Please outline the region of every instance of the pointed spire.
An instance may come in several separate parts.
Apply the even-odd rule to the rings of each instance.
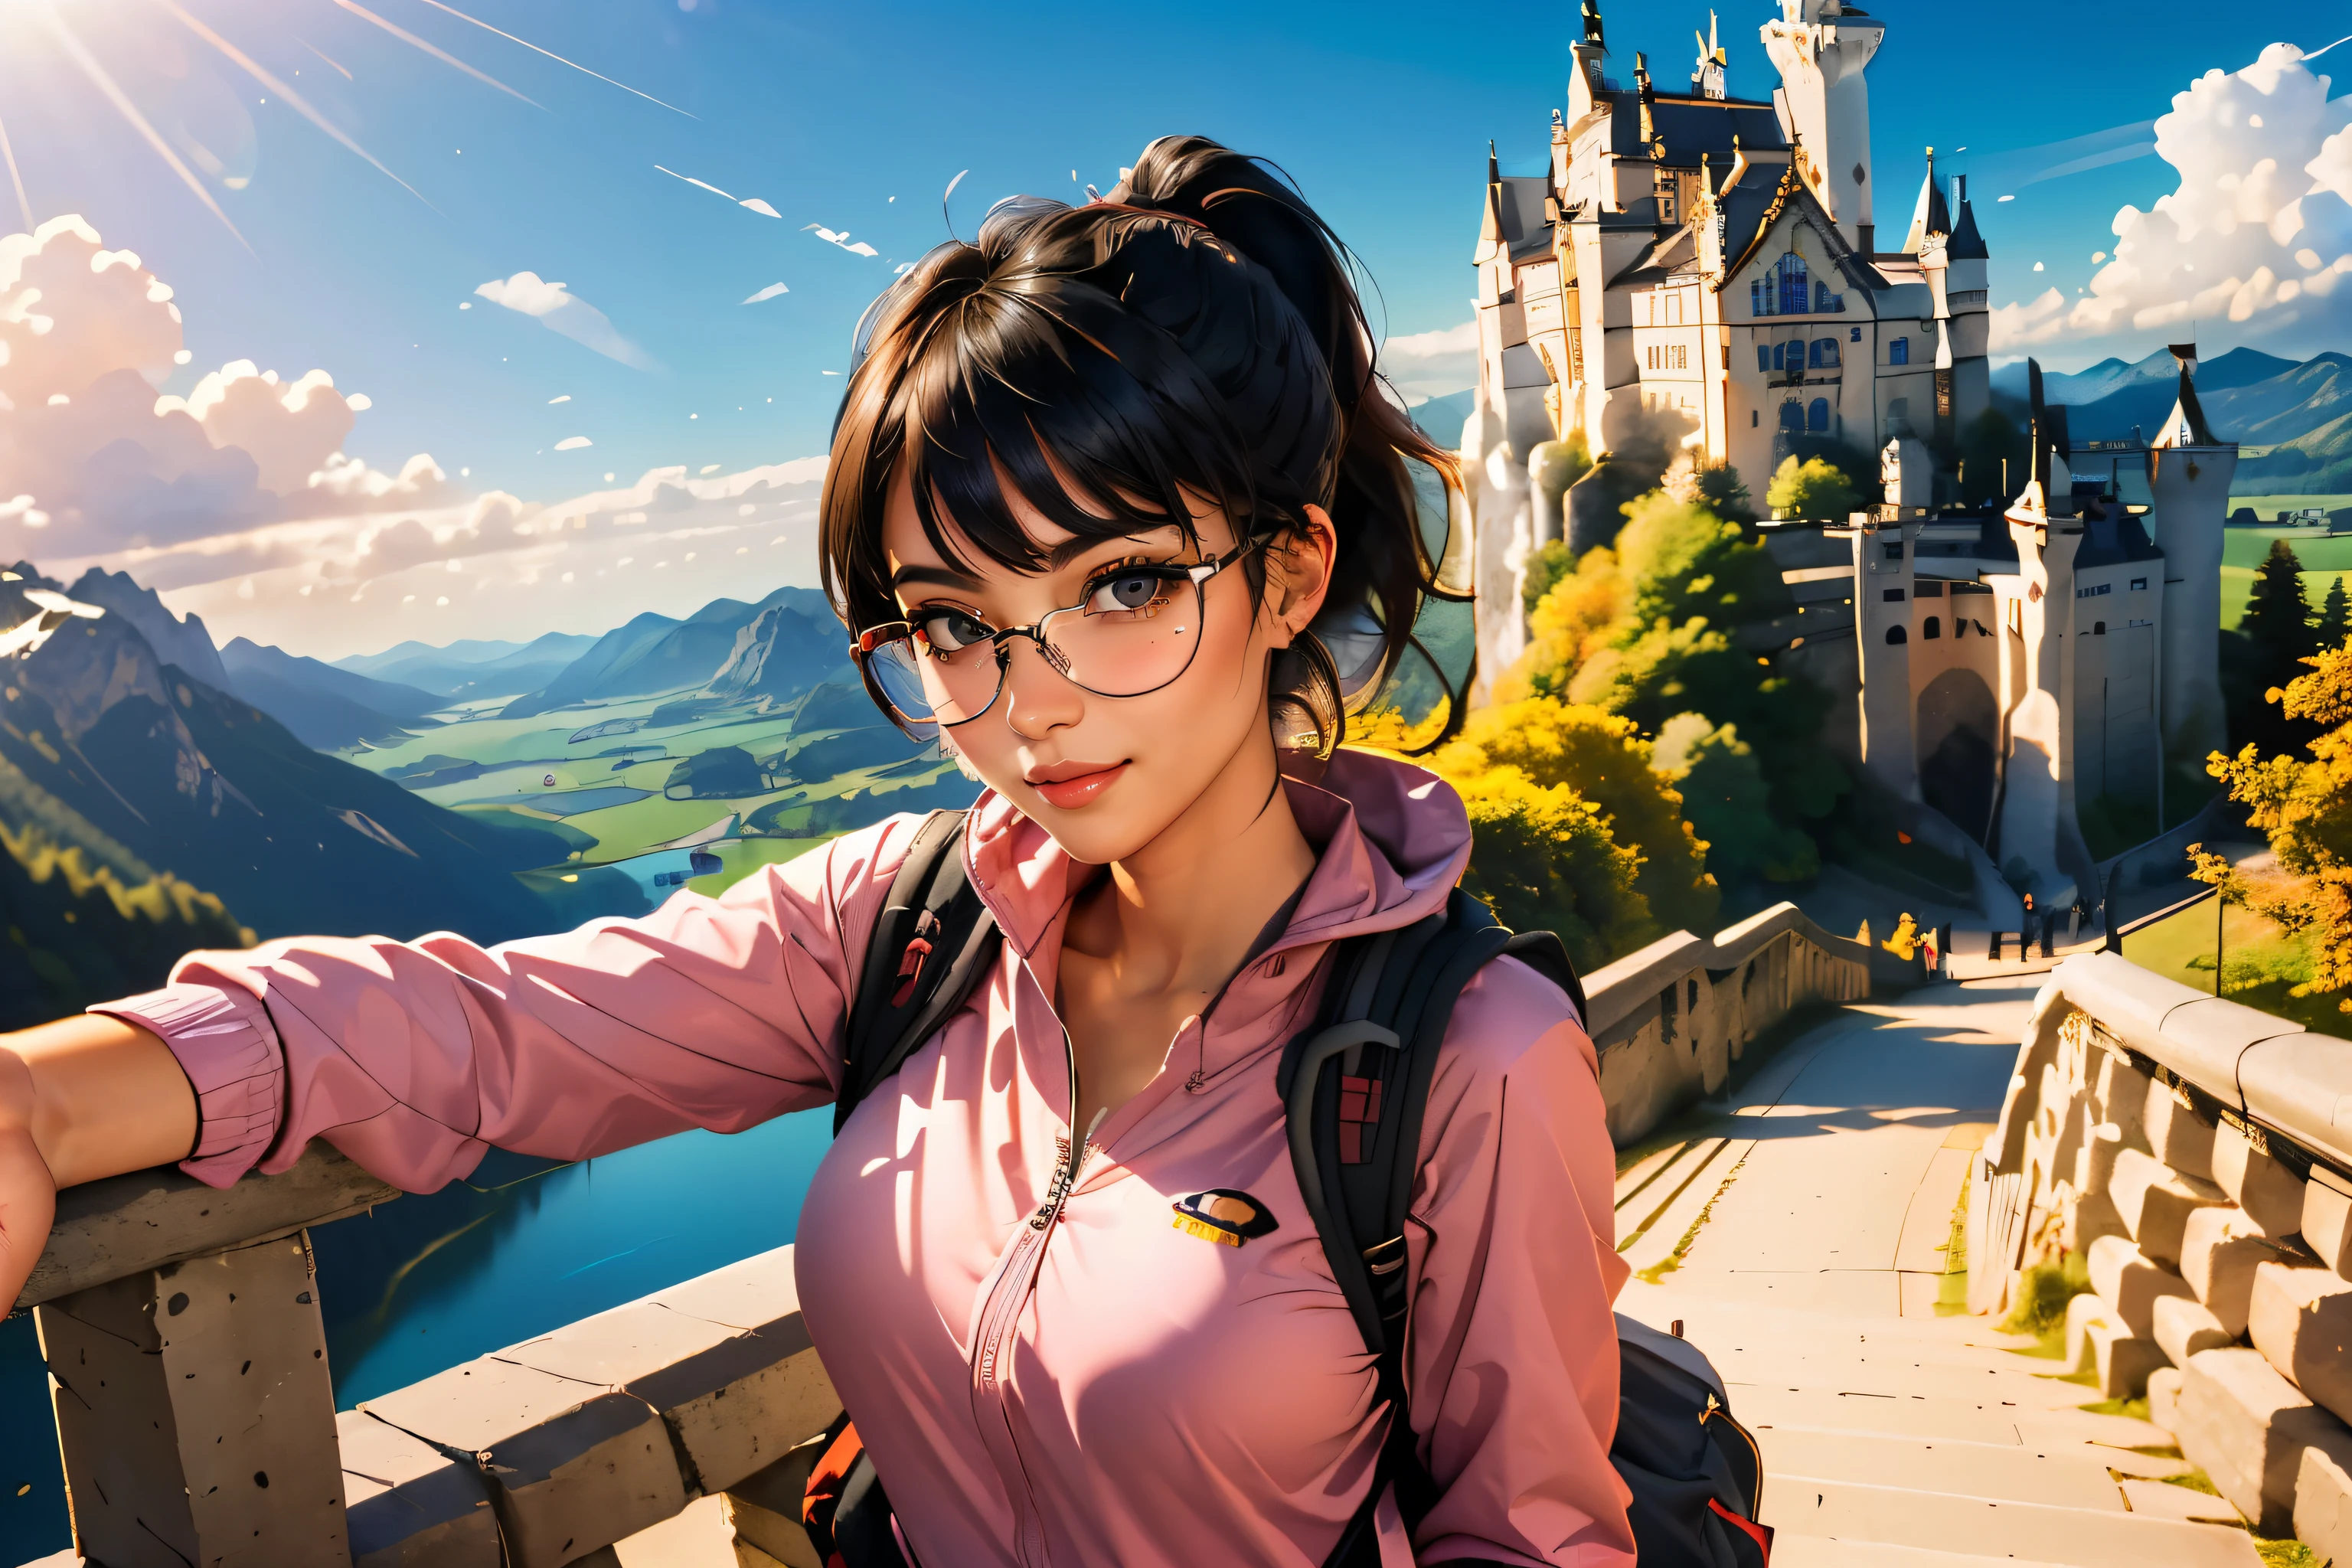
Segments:
[[[1989,251],[1978,227],[1967,194],[1967,175],[1954,175],[1952,185],[1953,205],[1958,216],[1946,248],[1948,256],[1953,259],[1988,259]]]
[[[1698,46],[1698,57],[1691,81],[1693,96],[1720,100],[1727,97],[1726,70],[1728,57],[1718,42],[1718,19],[1716,13],[1710,9],[1708,28],[1704,35],[1694,33]]]
[[[1949,213],[1935,177],[1933,163],[1935,150],[1927,148],[1927,168],[1903,249],[1908,254],[1917,254],[1931,236],[1951,236],[1953,227]]]
[[[2179,367],[2178,402],[2172,416],[2167,423],[2166,437],[2158,437],[2163,444],[2177,446],[2212,446],[2221,444],[2209,426],[2193,385],[2193,371],[2198,354],[2194,343],[2168,345]]]
[[[1486,195],[1481,229],[1479,257],[1482,260],[1505,243],[1505,230],[1500,209],[1501,193],[1498,163],[1495,142],[1490,140]]]
[[[1602,19],[1598,0],[1583,0],[1582,10],[1583,37],[1587,43],[1605,48]]]

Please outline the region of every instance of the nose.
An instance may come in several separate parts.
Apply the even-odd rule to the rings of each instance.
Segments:
[[[1060,671],[1045,647],[1027,637],[1013,640],[1006,651],[1003,679],[1006,723],[1023,739],[1041,739],[1054,729],[1075,723],[1083,716],[1085,694]]]

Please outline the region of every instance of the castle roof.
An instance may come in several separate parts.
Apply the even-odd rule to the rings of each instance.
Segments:
[[[1989,250],[1979,230],[1969,201],[1963,194],[1958,203],[1958,216],[1947,246],[1947,256],[1953,259],[1985,259],[1989,258]]]
[[[1917,254],[1930,236],[1952,236],[1953,226],[1948,209],[1936,180],[1931,151],[1927,174],[1916,202],[1914,214],[1903,247],[1906,253]]]
[[[1653,131],[1664,150],[1658,161],[1667,167],[1697,168],[1703,153],[1726,158],[1732,154],[1734,140],[1753,150],[1779,150],[1788,146],[1776,112],[1769,102],[1651,93],[1649,107]],[[1649,159],[1652,148],[1643,138],[1640,94],[1621,91],[1612,97],[1608,150],[1616,156]]]

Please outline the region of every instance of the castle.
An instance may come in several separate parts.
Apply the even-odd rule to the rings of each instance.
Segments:
[[[1874,219],[1866,71],[1885,24],[1839,0],[1785,0],[1760,35],[1781,79],[1769,102],[1729,96],[1724,51],[1705,37],[1687,92],[1662,92],[1637,55],[1631,90],[1609,75],[1599,0],[1586,0],[1566,107],[1553,111],[1549,173],[1503,176],[1491,154],[1477,266],[1478,386],[1461,448],[1473,496],[1481,680],[1509,668],[1524,649],[1523,563],[1547,539],[1577,552],[1611,540],[1622,520],[1598,468],[1559,496],[1542,482],[1545,444],[1579,438],[1596,458],[1645,441],[1735,468],[1759,496],[1775,467],[1818,442],[1877,455],[1885,500],[1842,524],[1769,523],[1760,530],[1799,607],[1793,616],[1741,629],[1759,656],[1844,695],[1824,741],[1916,813],[1916,832],[1985,868],[2023,863],[2044,902],[2099,896],[2075,807],[2102,795],[2140,802],[2159,793],[2164,762],[2196,761],[2226,739],[2216,671],[2221,531],[2237,448],[2207,428],[2192,386],[2193,351],[2182,348],[2179,405],[2153,442],[2070,446],[2062,408],[2043,407],[2034,371],[2031,475],[2001,475],[2006,512],[1958,508],[1958,486],[1937,459],[1990,403],[1987,259],[1962,177],[1945,194],[1930,164],[1899,247],[1881,249]]]

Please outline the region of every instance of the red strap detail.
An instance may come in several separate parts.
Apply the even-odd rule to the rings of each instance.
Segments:
[[[892,993],[889,1005],[893,1007],[904,1006],[911,997],[926,961],[932,951],[932,944],[924,937],[917,937],[909,942],[902,955],[897,973],[898,984]]]
[[[833,1522],[847,1477],[863,1451],[863,1443],[853,1422],[845,1426],[816,1462],[804,1487],[801,1520],[821,1553],[833,1563],[839,1560],[834,1550]]]
[[[1341,1163],[1353,1164],[1368,1163],[1372,1155],[1366,1133],[1379,1123],[1383,1087],[1381,1079],[1344,1076],[1340,1077],[1339,1131]]]
[[[1707,1504],[1709,1510],[1755,1542],[1768,1564],[1774,1534],[1773,1528],[1740,1515],[1727,1508],[1717,1498],[1708,1498]]]

